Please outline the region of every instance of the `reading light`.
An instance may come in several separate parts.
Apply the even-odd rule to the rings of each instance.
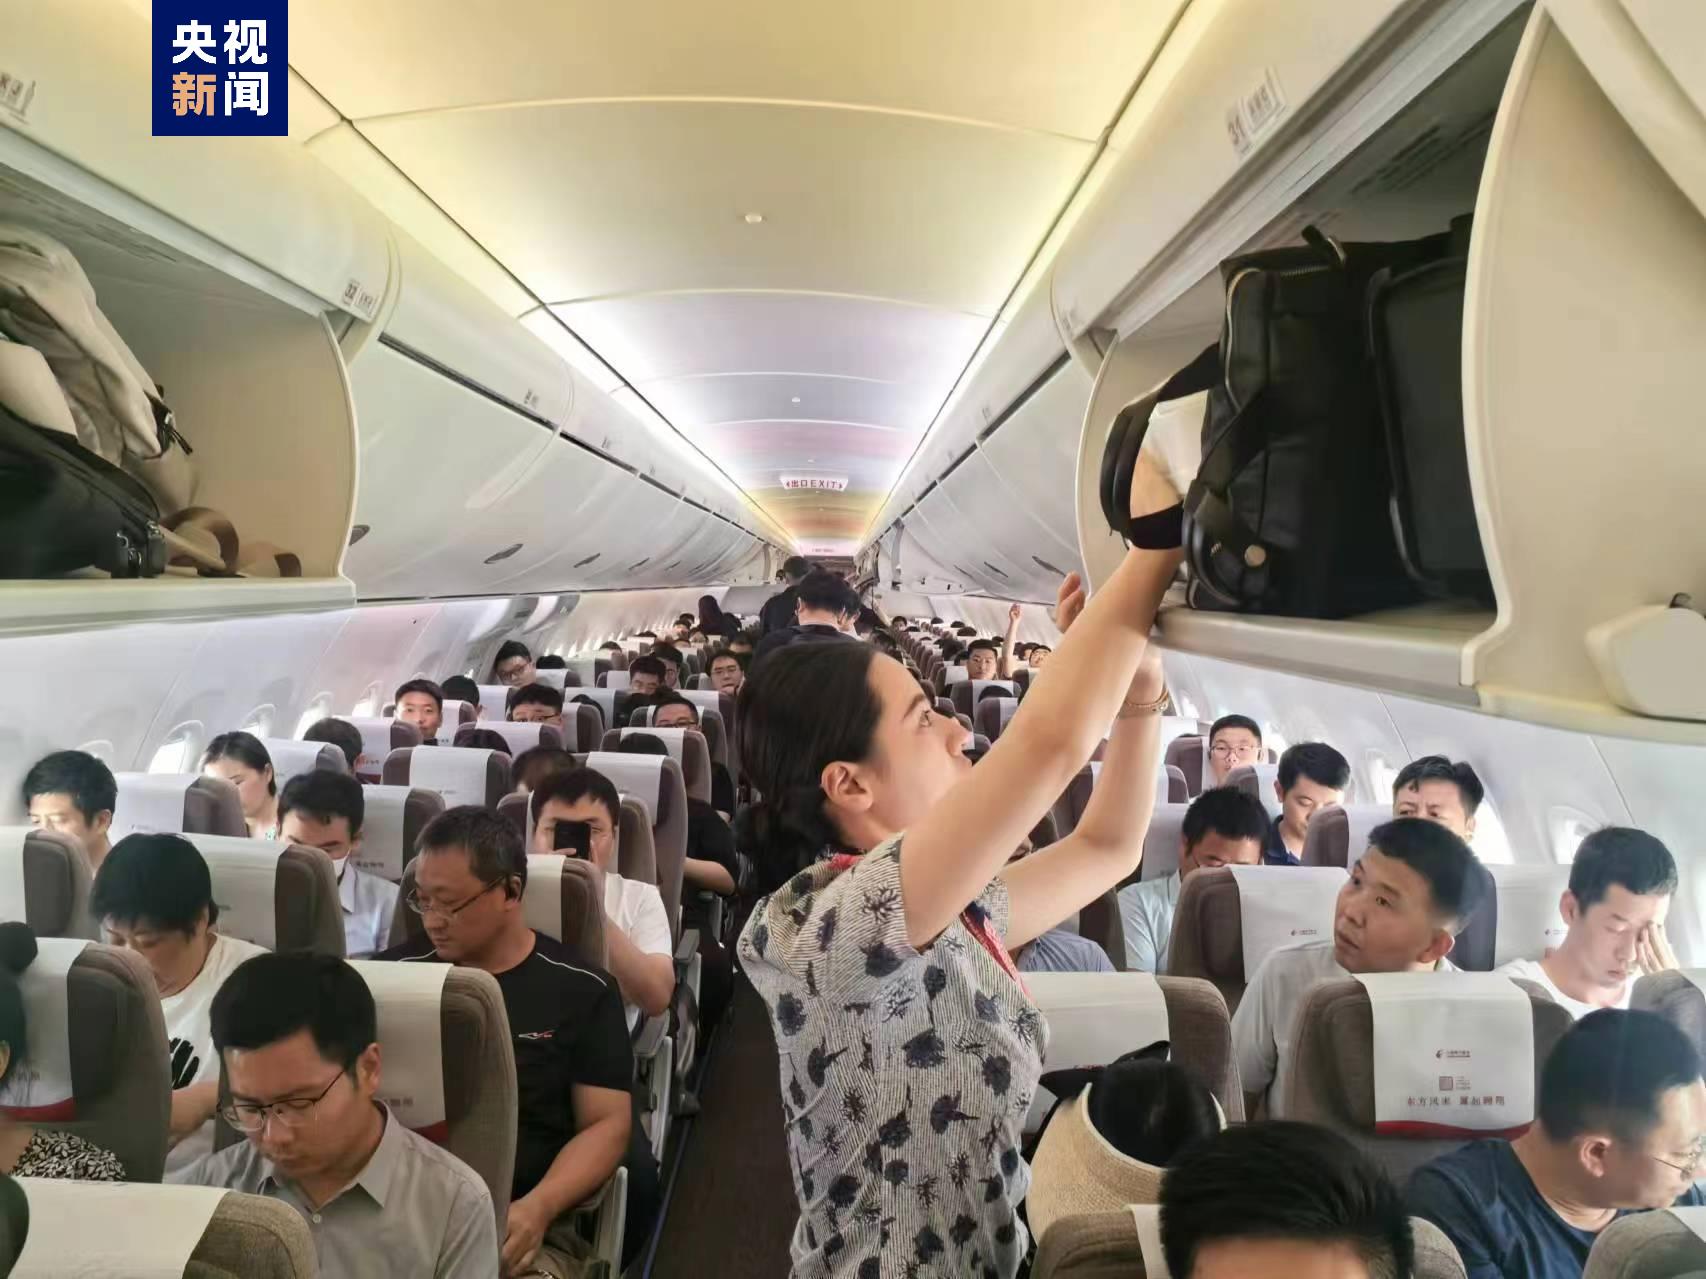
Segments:
[[[756,225],[761,224],[764,220],[764,215],[759,212],[749,212],[744,215],[744,221],[750,225]]]

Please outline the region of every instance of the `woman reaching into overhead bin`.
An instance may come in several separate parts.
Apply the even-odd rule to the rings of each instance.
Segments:
[[[1137,867],[1154,798],[1164,677],[1147,635],[1178,561],[1178,494],[1145,457],[1137,464],[1131,501],[1134,540],[1167,549],[1133,549],[1088,606],[1074,576],[1062,584],[1058,619],[1064,631],[1048,680],[1035,685],[998,742],[973,770],[962,752],[969,736],[952,717],[942,717],[903,666],[867,645],[796,645],[755,666],[739,698],[743,763],[765,802],[744,812],[736,845],[753,857],[773,892],[758,904],[740,939],[742,964],[770,1010],[776,1037],[787,1134],[801,1212],[791,1245],[794,1275],[899,1276],[919,1269],[1011,1279],[1030,1243],[1017,1211],[1030,1179],[1018,1146],[1049,1034],[1009,955],[1112,887]],[[1009,866],[1008,859],[1091,754],[1112,722],[1101,784],[1073,836]]]

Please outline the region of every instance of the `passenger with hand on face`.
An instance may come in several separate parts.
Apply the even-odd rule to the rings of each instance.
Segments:
[[[357,970],[338,958],[305,953],[254,956],[235,969],[212,1001],[211,1039],[223,1062],[228,1092],[220,1113],[246,1140],[201,1158],[170,1175],[172,1183],[215,1187],[281,1200],[309,1224],[322,1277],[333,1279],[497,1279],[498,1245],[490,1193],[474,1171],[439,1146],[407,1129],[378,1098],[382,1064],[374,999]]]
[[[393,948],[378,957],[389,961],[453,963],[492,973],[502,993],[513,1045],[518,1088],[518,1127],[512,1196],[500,1247],[505,1276],[528,1276],[537,1265],[551,1275],[577,1274],[589,1251],[565,1215],[600,1190],[624,1161],[634,1128],[633,1065],[619,988],[607,972],[579,965],[561,943],[528,927],[522,904],[528,865],[521,835],[508,821],[479,806],[449,808],[423,830],[415,862],[415,890],[405,904],[422,918],[426,936]],[[631,1254],[648,1235],[656,1209],[655,1164],[630,1167],[627,1246]]]
[[[650,698],[665,686],[666,664],[658,658],[648,654],[633,659],[628,666],[629,683],[628,688],[631,695],[637,698]]]
[[[1169,1169],[1160,1187],[1160,1236],[1167,1267],[1174,1279],[1410,1279],[1415,1265],[1415,1243],[1403,1200],[1383,1170],[1345,1138],[1327,1129],[1302,1123],[1262,1122],[1229,1127],[1185,1152]]]
[[[1554,1001],[1579,1019],[1598,1008],[1627,1008],[1637,976],[1680,968],[1666,935],[1665,924],[1678,881],[1676,863],[1663,843],[1644,831],[1626,827],[1605,827],[1588,835],[1578,849],[1559,909],[1568,929],[1563,942],[1540,960],[1518,959],[1501,966],[1497,972],[1539,984]]]
[[[1393,817],[1420,817],[1441,824],[1467,842],[1472,840],[1475,830],[1475,815],[1485,795],[1484,787],[1474,769],[1466,762],[1453,762],[1444,756],[1430,755],[1411,761],[1400,770],[1393,782]]]
[[[174,1144],[166,1159],[167,1172],[180,1167],[212,1148],[212,1117],[218,1098],[218,1061],[211,1038],[209,1015],[215,994],[232,971],[246,959],[266,952],[257,945],[217,933],[218,911],[206,862],[193,843],[175,834],[132,834],[117,842],[103,864],[91,891],[90,906],[108,944],[132,950],[150,966],[161,1001],[173,1087],[169,1133]]]
[[[492,673],[495,682],[514,688],[534,683],[537,679],[537,669],[527,646],[516,640],[507,640],[499,648],[493,662]]]
[[[680,728],[697,730],[701,728],[700,714],[697,706],[679,693],[667,690],[655,699],[652,726],[659,728]],[[735,810],[735,788],[728,769],[718,761],[713,760],[711,765],[712,775],[712,796],[711,807],[727,819]]]
[[[1470,1142],[1415,1171],[1406,1193],[1409,1212],[1437,1224],[1455,1246],[1470,1279],[1545,1279],[1581,1275],[1596,1236],[1625,1212],[1706,1203],[1694,1178],[1706,1154],[1706,1086],[1696,1048],[1690,1038],[1657,1013],[1601,1009],[1587,1014],[1556,1044],[1542,1066],[1534,1124],[1513,1141],[1497,1137]]]
[[[469,677],[461,675],[453,675],[440,682],[443,698],[462,702],[473,709],[475,722],[482,717],[484,713],[478,684]]]
[[[1118,893],[1126,951],[1126,970],[1164,974],[1168,971],[1171,931],[1184,878],[1200,869],[1215,869],[1230,865],[1255,865],[1260,862],[1262,845],[1270,824],[1265,810],[1257,799],[1235,788],[1221,787],[1205,791],[1190,804],[1181,827],[1179,869],[1168,876],[1144,880],[1121,888]]]
[[[304,731],[301,740],[308,742],[328,743],[337,746],[344,756],[350,772],[354,774],[363,751],[364,742],[360,731],[346,720],[333,717],[325,717],[317,721]]]
[[[1227,778],[1235,768],[1260,763],[1263,750],[1263,739],[1260,725],[1244,715],[1228,714],[1213,722],[1208,736],[1207,751],[1210,776],[1203,778],[1203,787],[1207,789],[1224,786]]]
[[[731,649],[718,649],[713,655],[709,664],[710,683],[713,690],[720,693],[737,694],[745,679],[745,666],[740,657]]]
[[[436,745],[438,736],[443,724],[443,703],[445,694],[438,684],[423,678],[407,681],[397,689],[395,697],[395,717],[398,721],[413,725],[419,731],[423,745]]]
[[[548,685],[535,683],[515,689],[508,695],[506,717],[511,722],[540,724],[562,731],[563,725],[564,693]]]
[[[1257,968],[1232,1019],[1232,1046],[1252,1114],[1266,1092],[1271,1115],[1285,1096],[1284,1077],[1298,1010],[1306,993],[1321,981],[1365,973],[1452,971],[1448,957],[1457,935],[1490,890],[1489,878],[1465,843],[1441,825],[1416,818],[1397,818],[1372,830],[1368,849],[1352,868],[1336,899],[1333,938],[1274,950]]]
[[[26,774],[22,790],[31,826],[68,836],[81,847],[92,874],[97,871],[110,850],[108,837],[117,800],[116,780],[108,767],[96,757],[83,751],[63,750],[42,757]]]
[[[253,838],[273,840],[278,838],[278,789],[269,753],[258,738],[244,730],[218,734],[207,746],[201,761],[202,773],[232,783],[237,790],[249,836]]]
[[[1349,764],[1337,750],[1323,743],[1311,742],[1291,746],[1281,756],[1273,789],[1281,805],[1281,814],[1273,820],[1263,851],[1263,863],[1270,865],[1300,865],[1309,820],[1323,808],[1339,806],[1350,781]]]
[[[337,877],[347,956],[361,959],[387,947],[398,895],[398,886],[378,875],[360,870],[350,859],[360,850],[366,800],[361,783],[351,775],[324,769],[312,769],[296,775],[287,783],[280,798],[281,838],[290,843],[318,849],[330,857]]]

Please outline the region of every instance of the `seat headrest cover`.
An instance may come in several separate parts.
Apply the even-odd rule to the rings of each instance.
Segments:
[[[1189,808],[1188,804],[1157,803],[1144,837],[1144,850],[1140,873],[1141,879],[1146,880],[1166,877],[1179,869],[1180,845],[1183,820]]]
[[[398,722],[389,717],[360,717],[347,719],[362,735],[362,751],[357,761],[356,776],[364,782],[378,782],[386,759],[393,748],[393,724]]]
[[[965,681],[969,678],[964,665],[949,665],[944,668],[945,672],[944,685],[950,685]]]
[[[546,669],[536,671],[536,682],[552,687],[559,691],[564,689],[568,672],[566,668]]]
[[[27,918],[24,864],[24,845],[35,828],[28,826],[0,827],[0,921],[22,921]]]
[[[1164,994],[1154,974],[1132,972],[1060,973],[1040,972],[1025,974],[1027,987],[1047,1026],[1047,1059],[1050,1070],[1108,1064],[1129,1051],[1160,1041],[1170,1041],[1168,1014]],[[1039,1085],[1025,1123],[1026,1131],[1033,1131],[1043,1122],[1056,1097]]]
[[[365,809],[359,847],[352,856],[357,869],[383,877],[394,883],[400,879],[405,858],[405,809],[412,787],[401,786],[365,785],[363,789]]]
[[[621,730],[623,740],[635,735],[646,735],[655,737],[665,745],[671,758],[684,767],[684,736],[689,730],[685,728],[661,728],[650,726],[642,728],[629,727]]]
[[[293,776],[319,768],[327,768],[335,771],[348,772],[347,761],[339,748],[329,743],[296,741],[292,739],[260,738],[274,766],[275,782],[280,790]]]
[[[92,1182],[31,1177],[19,1179],[29,1200],[29,1230],[21,1256],[11,1272],[12,1279],[63,1279],[67,1276],[125,1276],[129,1279],[181,1279],[220,1202],[231,1192],[215,1187]]]
[[[461,727],[476,722],[473,704],[461,700],[445,699],[442,704],[442,714],[441,721],[434,740],[441,745],[448,745],[453,743],[455,733]]]
[[[681,690],[681,695],[691,702],[702,711],[712,711],[720,713],[722,694],[713,690],[703,689]]]
[[[606,776],[622,792],[638,798],[646,807],[655,826],[660,817],[664,774],[663,757],[598,751],[587,754],[585,766]]]
[[[495,732],[508,743],[512,757],[536,746],[558,746],[561,742],[561,736],[554,726],[534,723],[494,720],[475,725],[464,726],[458,733],[458,737],[480,731]]]
[[[156,774],[116,773],[117,795],[109,839],[114,843],[131,833],[180,833],[184,826],[185,793],[198,779],[199,774]]]
[[[1281,947],[1332,939],[1336,897],[1349,872],[1340,867],[1227,866],[1238,889],[1244,957],[1244,978],[1248,982],[1267,955]]]
[[[613,691],[629,689],[631,677],[629,671],[613,669],[602,676],[604,682],[603,687]]]
[[[217,931],[270,949],[276,949],[276,883],[279,862],[289,845],[267,840],[193,834],[186,836],[202,854],[210,874],[214,899],[218,909]]]
[[[22,1122],[67,1122],[75,1118],[76,1108],[72,1074],[68,984],[70,968],[90,943],[81,939],[38,938],[37,956],[18,978],[28,1033],[28,1055],[15,1060],[0,1091],[0,1111]]]
[[[1487,867],[1495,886],[1496,925],[1493,964],[1495,968],[1516,959],[1542,959],[1548,951],[1561,943],[1568,930],[1560,911],[1560,900],[1569,880],[1571,866],[1529,866],[1495,865]]]
[[[484,722],[490,720],[502,721],[505,717],[509,686],[501,684],[483,684],[476,684],[480,697],[480,706],[479,721]]]
[[[564,941],[562,913],[562,883],[564,863],[570,859],[564,854],[543,854],[528,852],[527,857],[527,876],[523,900],[524,917],[530,927],[560,942]]]
[[[1018,691],[1016,684],[1010,680],[970,680],[971,690],[971,699],[974,706],[980,702],[986,689],[994,688],[1001,689],[1010,697],[1017,699]]]
[[[381,962],[348,961],[366,983],[375,1003],[383,1066],[378,1096],[407,1127],[441,1144],[448,1136],[445,1094],[441,1009],[444,987],[452,965],[428,961]]]
[[[471,804],[483,806],[487,803],[488,781],[488,759],[494,753],[487,749],[459,747],[416,750],[410,755],[409,784],[414,787],[437,791],[443,796],[446,807]]]
[[[1677,1220],[1703,1241],[1706,1241],[1706,1207],[1696,1206],[1673,1206],[1666,1210]]]
[[[1490,973],[1449,972],[1355,974],[1367,992],[1372,1011],[1372,1052],[1376,1131],[1391,1135],[1429,1138],[1517,1135],[1535,1118],[1535,1073],[1532,1000],[1509,978]]]

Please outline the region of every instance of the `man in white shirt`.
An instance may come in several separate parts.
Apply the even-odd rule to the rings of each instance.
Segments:
[[[1400,818],[1375,828],[1364,856],[1354,866],[1336,901],[1333,939],[1277,950],[1264,960],[1249,983],[1232,1022],[1233,1049],[1250,1110],[1267,1094],[1270,1117],[1284,1117],[1287,1072],[1297,1013],[1308,990],[1321,981],[1362,973],[1451,970],[1447,957],[1463,924],[1485,897],[1488,881],[1468,846],[1443,826],[1417,818]]]
[[[219,1066],[209,1022],[211,1003],[225,979],[244,960],[266,952],[261,946],[215,933],[218,911],[206,862],[193,844],[176,834],[133,834],[119,841],[104,860],[91,891],[90,907],[109,944],[132,949],[149,965],[160,993],[172,1081],[167,1172],[175,1171],[211,1149],[214,1110],[218,1100]]]
[[[1261,861],[1262,843],[1270,823],[1260,801],[1240,790],[1222,787],[1204,791],[1188,808],[1181,826],[1179,868],[1167,876],[1129,884],[1118,892],[1126,951],[1127,971],[1166,973],[1172,925],[1184,877],[1199,869],[1212,869],[1230,865],[1256,865]]]
[[[1568,930],[1563,942],[1540,960],[1519,959],[1502,966],[1498,972],[1538,984],[1577,1019],[1598,1008],[1627,1008],[1635,978],[1643,974],[1676,969],[1679,965],[1665,935],[1665,921],[1679,878],[1673,857],[1659,840],[1642,830],[1608,826],[1585,837],[1572,864],[1569,884],[1560,901],[1560,911]]]
[[[673,935],[658,886],[621,877],[617,861],[620,796],[607,776],[580,767],[551,776],[533,792],[530,802],[534,828],[532,852],[583,854],[604,872],[608,968],[621,990],[630,1031],[642,1015],[657,1016],[668,1008],[675,984]],[[558,827],[582,823],[585,837],[572,846],[570,840],[558,841]]]
[[[396,885],[380,876],[359,870],[351,860],[360,847],[365,811],[363,786],[351,775],[324,769],[314,769],[295,775],[286,785],[279,800],[281,838],[287,842],[319,849],[331,859],[338,881],[347,955],[352,958],[366,958],[387,947],[399,891]]]

